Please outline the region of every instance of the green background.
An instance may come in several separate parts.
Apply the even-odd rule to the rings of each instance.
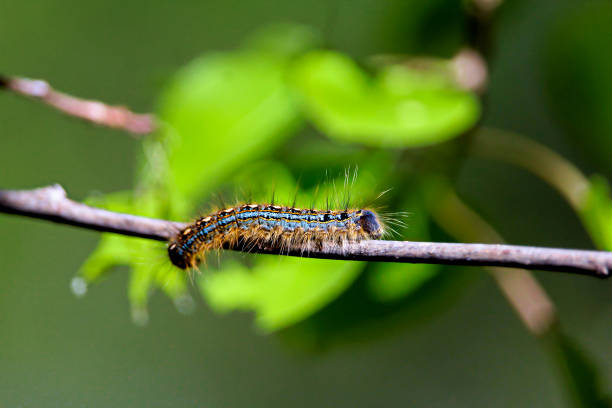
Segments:
[[[150,299],[150,324],[139,328],[130,320],[126,269],[121,269],[77,300],[69,290],[70,280],[98,242],[97,233],[20,218],[0,216],[0,405],[8,407],[129,406],[371,406],[404,404],[411,406],[560,406],[566,400],[551,355],[523,327],[489,276],[479,269],[445,268],[443,274],[459,274],[466,284],[433,307],[427,295],[364,329],[339,332],[340,340],[313,350],[300,348],[288,336],[259,334],[249,313],[215,314],[197,297],[196,313],[186,316],[177,312],[170,300],[158,293]],[[384,53],[451,55],[462,40],[446,33],[453,30],[460,2],[440,1],[427,8],[424,1],[212,2],[143,2],[7,1],[0,3],[0,69],[3,73],[46,79],[62,91],[131,107],[140,112],[155,110],[157,95],[178,68],[205,51],[233,49],[261,25],[281,21],[304,23],[320,29],[328,45],[357,58]],[[582,66],[553,58],[556,49],[568,43],[562,22],[580,1],[512,1],[504,5],[495,24],[494,53],[484,124],[520,132],[555,149],[587,173],[611,174],[604,149],[593,148],[587,141],[604,136],[609,128],[585,125],[584,115],[559,86],[565,67],[592,68],[600,62],[581,55]],[[132,188],[139,142],[120,132],[90,126],[14,95],[0,94],[0,185],[4,188],[31,188],[59,181],[77,201],[101,193]],[[459,173],[457,189],[511,243],[586,248],[593,246],[576,216],[551,188],[515,167],[469,158]],[[556,303],[565,328],[597,364],[603,384],[612,384],[612,301],[607,281],[540,272],[536,276]],[[605,48],[597,43],[607,32],[583,40],[604,55]],[[597,90],[597,73],[586,72]]]

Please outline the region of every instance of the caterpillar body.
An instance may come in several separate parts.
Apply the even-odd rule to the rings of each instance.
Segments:
[[[169,242],[168,249],[169,258],[174,265],[182,269],[194,268],[204,259],[207,251],[224,248],[234,248],[238,243],[256,246],[266,246],[288,251],[295,250],[302,251],[313,246],[320,246],[326,242],[341,246],[344,242],[380,238],[383,233],[383,226],[377,214],[371,210],[366,209],[326,210],[304,209],[266,204],[246,204],[225,209],[201,218],[182,230]]]

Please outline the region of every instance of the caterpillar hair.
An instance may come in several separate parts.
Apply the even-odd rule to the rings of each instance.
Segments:
[[[174,265],[182,269],[193,269],[204,259],[208,251],[222,248],[231,249],[240,245],[250,247],[264,246],[278,249],[282,252],[295,250],[303,252],[312,247],[320,247],[324,242],[339,246],[348,241],[354,242],[369,239],[378,239],[384,234],[384,227],[379,216],[374,211],[366,209],[324,210],[304,209],[267,204],[245,204],[238,206],[224,209],[199,219],[181,231],[169,242],[168,249],[169,258]]]

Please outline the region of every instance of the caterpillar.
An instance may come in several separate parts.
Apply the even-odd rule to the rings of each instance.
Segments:
[[[379,217],[374,211],[367,209],[348,209],[340,211],[328,210],[304,209],[267,204],[246,204],[224,209],[199,219],[179,232],[168,244],[168,254],[172,263],[182,269],[195,268],[205,257],[206,251],[225,248],[235,248],[237,244],[264,245],[283,250],[303,250],[314,245],[319,247],[326,242],[340,245],[348,241],[358,241],[366,239],[378,239],[383,235],[384,229]]]

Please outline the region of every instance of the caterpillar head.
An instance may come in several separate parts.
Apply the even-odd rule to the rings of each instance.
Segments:
[[[168,246],[168,254],[171,261],[174,265],[182,269],[186,269],[188,267],[187,260],[188,256],[181,247],[181,246],[174,242]]]
[[[361,210],[361,216],[359,220],[360,225],[363,230],[369,237],[373,239],[377,239],[381,237],[383,233],[383,228],[381,224],[377,215],[373,211],[369,210]]]

